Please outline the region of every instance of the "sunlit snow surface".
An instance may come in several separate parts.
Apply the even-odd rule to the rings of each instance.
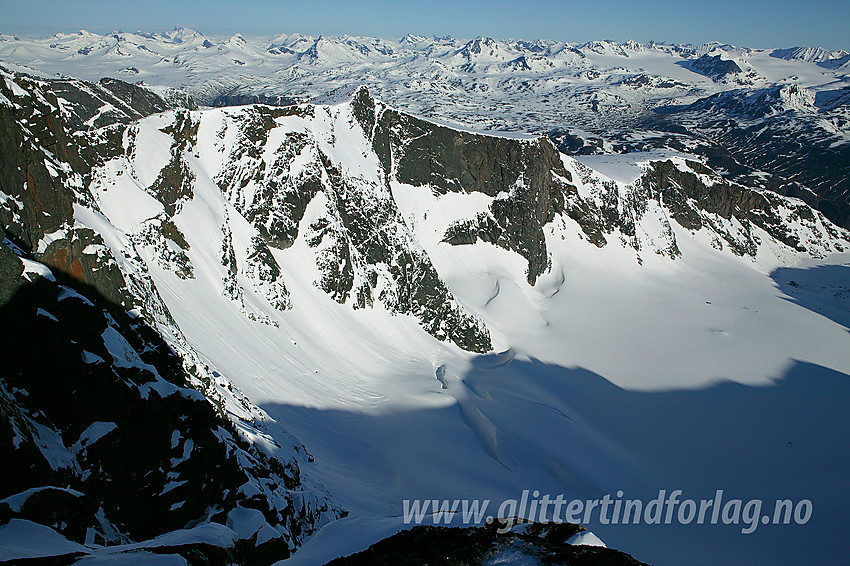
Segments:
[[[315,37],[298,33],[281,34],[273,37],[207,36],[191,29],[181,28],[162,33],[122,32],[99,35],[84,31],[43,38],[0,34],[0,61],[34,70],[45,75],[65,74],[94,81],[106,76],[158,86],[183,88],[205,105],[223,96],[256,95],[274,101],[280,98],[329,104],[346,100],[362,84],[381,99],[407,111],[456,124],[474,124],[478,129],[545,132],[553,129],[598,130],[623,118],[634,119],[649,108],[694,102],[697,98],[727,90],[793,84],[814,93],[828,94],[848,85],[847,73],[850,64],[844,51],[751,49],[713,42],[699,46],[628,42],[594,41],[582,44],[543,40],[477,38],[472,40],[410,36],[398,39],[347,36]],[[733,61],[742,72],[716,81],[693,70],[690,63],[703,54]],[[846,134],[846,116],[839,129]]]
[[[714,249],[705,233],[692,234],[673,224],[682,257],[674,260],[646,251],[639,266],[634,251],[614,240],[602,249],[586,241],[574,221],[558,217],[545,228],[552,266],[532,288],[527,282],[523,257],[483,242],[453,247],[440,241],[450,223],[487,209],[491,198],[480,194],[435,196],[430,189],[391,182],[390,189],[407,225],[459,302],[488,324],[496,352],[477,356],[430,337],[412,317],[395,315],[379,305],[359,310],[335,302],[317,287],[316,251],[300,237],[286,250],[273,250],[291,297],[292,309],[278,312],[246,281],[243,307],[222,295],[222,225],[229,225],[239,264],[255,232],[212,180],[221,168],[232,140],[215,136],[233,108],[202,113],[198,147],[186,159],[196,178],[193,197],[173,219],[186,238],[195,279],[181,279],[139,250],[173,318],[202,359],[235,384],[274,421],[267,424],[271,435],[293,433],[316,459],[302,469],[308,481],[321,482],[351,516],[320,531],[291,561],[312,564],[361,549],[401,528],[402,499],[490,499],[495,506],[527,489],[584,500],[623,490],[628,498],[654,499],[659,490],[685,489],[684,498],[712,498],[717,488],[736,498],[780,499],[811,499],[815,514],[806,526],[760,526],[754,534],[741,535],[741,525],[630,526],[587,524],[606,544],[654,564],[797,563],[814,551],[827,562],[839,561],[845,551],[841,536],[850,517],[847,501],[850,371],[847,285],[850,254],[815,260],[766,245],[755,261]],[[278,119],[292,129],[308,129],[329,157],[366,181],[379,179],[377,160],[343,105],[309,122],[293,116]],[[102,214],[76,207],[76,221],[98,229],[116,257],[143,218],[159,211],[127,174],[107,190],[119,192],[99,201]],[[598,165],[603,174],[621,182],[634,181],[635,155]],[[146,142],[137,140],[135,163],[164,163],[153,128]],[[301,235],[327,204],[321,194],[310,203],[301,224]],[[104,165],[105,172],[135,166],[120,159]],[[823,291],[818,274],[827,275],[836,292]],[[267,324],[248,319],[243,309],[263,314]],[[159,125],[155,117],[142,122],[142,128]],[[337,142],[327,142],[332,124]]]

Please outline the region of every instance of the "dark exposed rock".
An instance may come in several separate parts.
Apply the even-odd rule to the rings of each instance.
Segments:
[[[291,106],[299,103],[298,99],[279,95],[268,96],[259,94],[241,93],[237,90],[222,94],[209,101],[209,105],[214,107],[231,106],[239,106],[251,104],[261,104],[269,106]]]
[[[34,250],[44,234],[55,232],[71,220],[74,196],[62,172],[55,167],[56,177],[51,174],[46,165],[47,152],[60,146],[57,136],[57,130],[64,135],[59,114],[45,114],[46,105],[39,105],[21,96],[16,97],[6,88],[5,81],[0,81],[0,93],[19,104],[21,108],[12,108],[0,104],[0,154],[3,158],[0,162],[0,190],[13,198],[0,205],[0,214],[8,236],[27,251]],[[23,127],[20,120],[35,121],[28,127]]]
[[[112,301],[129,305],[129,297],[123,291],[126,283],[99,236],[90,230],[73,228],[73,203],[82,197],[81,190],[92,165],[87,158],[86,144],[78,140],[71,141],[70,124],[60,109],[55,93],[42,91],[38,84],[21,76],[19,82],[28,94],[16,96],[9,90],[4,91],[18,106],[11,108],[0,104],[0,141],[0,191],[10,196],[0,207],[0,217],[8,239],[26,253],[51,266],[95,287]],[[73,81],[61,82],[67,93],[81,91]],[[0,90],[7,88],[4,80],[0,85]]]
[[[698,162],[686,161],[689,171],[678,168],[670,161],[652,163],[648,172],[639,182],[648,189],[668,207],[674,220],[688,230],[698,230],[705,226],[726,241],[732,251],[739,255],[755,255],[760,241],[753,228],[758,227],[780,242],[798,251],[817,253],[814,249],[809,250],[790,227],[795,223],[814,223],[816,219],[811,209],[805,204],[784,200],[768,191],[759,192],[724,180]],[[827,223],[823,226],[827,237],[842,238],[841,233]],[[717,217],[736,220],[741,228],[733,231],[731,225],[718,222]],[[711,179],[711,184],[706,184],[705,178]]]
[[[395,203],[387,189],[348,180],[325,155],[319,154],[329,185],[332,211],[337,223],[328,222],[315,226],[309,241],[316,247],[326,239],[323,254],[318,257],[320,270],[323,274],[320,286],[341,303],[353,295],[355,307],[369,306],[375,299],[380,299],[392,310],[416,316],[427,332],[439,339],[452,341],[468,351],[485,352],[492,348],[489,333],[478,320],[463,311],[457,304],[425,253],[414,248]],[[385,266],[393,284],[378,295],[379,265]],[[354,269],[361,274],[361,287],[354,288]]]
[[[163,132],[172,136],[173,140],[173,152],[192,149],[197,142],[197,136],[199,123],[192,119],[192,115],[186,111],[176,111],[174,117],[174,122],[167,127],[163,128]]]
[[[193,191],[192,187],[194,176],[182,158],[180,149],[174,147],[171,161],[161,170],[157,179],[147,190],[155,198],[162,203],[169,216],[173,216],[179,209],[180,201],[192,199]]]
[[[193,195],[193,189],[194,175],[190,170],[183,158],[183,152],[192,148],[197,143],[197,132],[199,124],[193,120],[188,112],[177,111],[175,115],[174,122],[162,131],[172,137],[171,159],[160,171],[158,177],[147,190],[155,198],[162,203],[169,217],[178,212],[182,201],[191,199]],[[131,131],[131,148],[133,143]]]
[[[290,297],[283,280],[280,267],[271,252],[268,245],[260,237],[255,237],[251,243],[251,247],[248,251],[247,264],[248,273],[273,307],[281,311],[290,307]]]
[[[360,89],[352,103],[355,115],[372,143],[386,174],[394,176],[399,182],[428,188],[439,193],[454,192],[481,192],[494,198],[490,217],[460,229],[465,235],[449,234],[446,240],[455,243],[473,243],[478,237],[519,253],[529,261],[528,279],[531,284],[548,268],[549,262],[542,227],[565,209],[565,194],[575,189],[557,151],[548,139],[521,140],[462,132],[428,122],[376,104],[365,89]]]
[[[270,170],[266,171],[260,160],[260,149],[267,139],[269,131],[275,127],[275,118],[291,115],[310,115],[313,107],[295,107],[277,109],[258,106],[246,110],[240,117],[239,138],[231,153],[231,161],[216,180],[222,190],[236,207],[258,230],[270,246],[281,249],[291,246],[298,234],[298,226],[310,201],[321,189],[321,176],[318,168],[311,168],[295,176],[287,175],[290,166],[295,158],[302,153],[310,141],[305,134],[297,132],[290,133],[278,150]],[[237,195],[251,181],[257,184],[257,193],[252,202],[246,202]],[[238,163],[244,155],[254,160],[248,165]],[[286,178],[286,183],[281,182],[281,178]]]
[[[742,72],[742,70],[734,61],[722,59],[720,55],[711,56],[709,55],[704,55],[686,64],[690,69],[698,73],[708,77],[716,82],[724,79],[730,75],[734,75]]]
[[[126,290],[126,284],[120,270],[111,253],[105,245],[101,236],[90,229],[76,227],[66,231],[66,236],[50,242],[43,252],[36,254],[39,259],[48,265],[65,273],[77,280],[92,286],[111,302],[130,308],[133,304],[133,300]]]
[[[159,215],[144,222],[140,231],[129,236],[130,240],[135,244],[146,246],[153,252],[153,256],[160,266],[175,273],[179,277],[183,279],[194,279],[194,268],[186,252],[189,250],[189,245],[183,234],[170,219],[164,211]],[[177,246],[170,245],[169,241]]]
[[[561,153],[569,155],[591,155],[604,153],[604,140],[599,137],[582,137],[572,133],[568,130],[564,129],[555,129],[548,132],[547,136]],[[623,148],[617,148],[622,150]]]
[[[22,277],[24,270],[24,266],[17,258],[13,251],[6,245],[0,245],[0,304],[7,302],[25,281]],[[5,238],[5,232],[0,226],[0,234],[4,243],[8,242]]]
[[[841,139],[822,125],[847,123],[845,116],[850,97],[840,94],[823,101],[794,84],[760,89],[741,89],[724,92],[700,99],[688,106],[675,106],[659,109],[656,115],[644,123],[651,128],[682,128],[712,142],[715,146],[708,155],[714,168],[727,171],[729,179],[752,186],[758,186],[789,196],[802,199],[840,226],[850,229],[850,145],[836,142]],[[747,174],[752,169],[762,172],[757,175]]]
[[[0,510],[0,522],[19,517],[54,528],[69,539],[84,542],[91,528],[100,544],[138,541],[205,522],[227,523],[229,511],[239,508],[256,509],[281,535],[260,548],[246,540],[234,550],[250,562],[267,564],[288,556],[290,548],[308,534],[323,514],[333,513],[324,501],[291,492],[301,485],[297,461],[281,461],[242,441],[230,421],[222,418],[200,393],[193,389],[181,361],[154,330],[90,288],[60,274],[58,284],[39,277],[28,283],[12,267],[21,260],[3,251],[0,288],[10,288],[18,278],[17,291],[0,306],[0,324],[17,330],[0,343],[4,363],[0,373],[0,456],[15,464],[5,469],[0,498],[34,489],[19,509]],[[197,552],[198,548],[177,548],[175,552]]]
[[[165,220],[161,226],[161,234],[167,239],[177,244],[184,251],[189,249],[189,245],[184,236],[171,220]]]
[[[638,566],[642,564],[629,555],[619,551],[597,546],[573,546],[566,543],[569,538],[584,529],[578,525],[568,524],[527,524],[501,535],[497,530],[498,523],[487,527],[452,527],[418,526],[402,531],[375,544],[362,552],[330,561],[326,566],[393,565],[404,566],[436,565],[477,566],[489,563],[507,564],[511,561],[534,561],[543,564],[573,566],[609,565],[614,566]]]
[[[91,198],[85,190],[90,181],[93,167],[123,153],[121,140],[126,124],[139,118],[175,106],[149,90],[113,79],[105,79],[97,84],[71,79],[41,81],[18,73],[13,80],[26,94],[15,94],[4,81],[0,81],[0,91],[14,106],[0,105],[0,190],[12,198],[0,205],[0,217],[9,240],[36,259],[93,286],[111,301],[131,306],[133,301],[125,291],[126,283],[100,237],[91,231],[73,228],[73,205],[77,200],[88,204]],[[163,170],[151,190],[168,208],[174,209],[178,200],[190,194],[185,165],[176,157]],[[187,113],[177,123],[183,125],[180,149],[184,147],[193,134]],[[79,131],[98,126],[102,127],[90,136]],[[86,253],[87,249],[99,249],[97,253]]]
[[[99,80],[98,84],[124,103],[127,107],[131,108],[140,115],[138,117],[149,115],[167,110],[169,108],[163,99],[150,91],[120,80],[109,78]]]

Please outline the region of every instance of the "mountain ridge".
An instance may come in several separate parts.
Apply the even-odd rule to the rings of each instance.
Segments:
[[[786,185],[785,193],[805,197],[811,190],[817,197],[807,201],[827,213],[833,221],[850,228],[847,176],[839,174],[826,181],[814,167],[786,168],[770,159],[768,155],[791,152],[797,162],[816,163],[840,162],[849,140],[850,108],[845,98],[833,97],[835,103],[802,110],[791,100],[758,126],[768,132],[755,151],[742,151],[740,147],[751,144],[751,134],[741,127],[725,134],[703,124],[673,110],[719,95],[737,98],[741,104],[763,89],[797,87],[803,99],[825,100],[848,85],[843,53],[814,48],[752,49],[712,42],[702,45],[598,41],[579,44],[544,40],[424,38],[401,40],[345,36],[316,38],[295,33],[263,38],[208,37],[188,29],[161,33],[67,34],[46,39],[0,38],[0,60],[38,68],[41,73],[66,73],[97,82],[103,75],[181,89],[201,104],[214,106],[253,103],[288,105],[301,102],[338,103],[353,95],[352,85],[366,85],[376,97],[409,113],[482,130],[508,130],[550,135],[553,140],[573,140],[559,146],[562,151],[581,153],[639,151],[651,138],[654,146],[716,154],[731,151],[739,166],[749,169],[746,182],[771,189]],[[790,130],[801,146],[783,144]],[[666,117],[660,126],[652,116],[658,111]],[[712,166],[725,172],[728,168],[718,160]],[[730,182],[743,179],[730,172]]]

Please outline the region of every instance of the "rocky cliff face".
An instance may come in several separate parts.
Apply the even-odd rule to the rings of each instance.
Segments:
[[[74,223],[73,207],[75,202],[92,202],[87,190],[93,168],[121,152],[121,133],[130,122],[147,115],[169,109],[172,105],[153,93],[137,86],[110,79],[94,84],[72,79],[44,81],[3,72],[0,84],[0,153],[4,156],[0,166],[0,185],[3,191],[0,215],[7,238],[16,246],[37,260],[94,287],[111,301],[131,307],[133,303],[131,295],[125,292],[126,283],[114,260],[109,258],[100,235]]]
[[[210,127],[218,119],[213,147],[196,148],[197,139],[192,137],[185,148],[172,141],[172,159],[167,168],[177,171],[176,177],[190,184],[193,173],[210,178],[237,212],[249,222],[255,231],[245,261],[239,261],[227,236],[228,226],[223,226],[222,261],[231,272],[228,294],[239,297],[238,285],[232,282],[240,273],[268,284],[264,296],[280,308],[287,308],[288,294],[272,249],[286,250],[301,238],[314,255],[320,276],[314,283],[337,302],[364,309],[378,302],[396,313],[414,315],[428,332],[442,340],[450,340],[466,350],[482,352],[491,349],[489,336],[483,325],[458,305],[405,225],[390,192],[387,179],[375,169],[353,172],[360,165],[341,162],[339,153],[362,141],[363,133],[353,129],[349,110],[310,106],[279,108],[258,106],[239,110],[223,110],[218,114],[194,115],[194,129]],[[206,166],[196,173],[184,171],[178,163],[194,150]],[[209,159],[209,150],[224,155],[224,159]],[[309,219],[305,215],[310,205],[315,209]],[[367,155],[358,155],[359,159],[369,165]],[[176,211],[165,209],[168,218]],[[129,145],[135,145],[132,130]],[[128,166],[134,167],[131,154]]]
[[[647,163],[645,174],[631,184],[617,183],[558,153],[547,138],[517,139],[458,131],[404,114],[373,101],[365,90],[359,91],[352,104],[355,116],[370,139],[386,176],[399,182],[429,189],[437,194],[480,192],[493,198],[488,212],[454,223],[446,232],[443,240],[454,245],[470,244],[482,240],[521,254],[528,262],[527,278],[531,285],[550,267],[544,228],[559,218],[570,218],[577,223],[589,241],[601,248],[612,238],[640,252],[651,251],[674,259],[680,255],[670,220],[689,231],[708,230],[718,250],[725,244],[736,254],[755,257],[764,240],[774,240],[794,250],[817,255],[847,249],[847,234],[801,201],[731,183],[699,161],[679,159]]]
[[[528,260],[528,280],[532,285],[548,266],[543,226],[564,210],[566,193],[575,188],[570,185],[570,174],[565,170],[558,153],[547,138],[523,140],[461,132],[401,113],[374,102],[366,90],[360,90],[352,103],[354,114],[367,135],[387,177],[409,185],[426,186],[437,193],[456,192],[464,193],[479,192],[494,198],[491,211],[454,228],[445,238],[451,244],[470,244],[480,239],[519,253]]]
[[[712,79],[714,82],[721,82],[742,73],[742,69],[732,60],[723,60],[720,55],[710,56],[706,54],[688,63],[689,68]]]
[[[212,559],[229,555],[236,561],[265,562],[286,556],[327,519],[339,516],[324,498],[302,490],[298,462],[269,455],[244,438],[191,383],[197,379],[183,367],[182,361],[146,323],[70,277],[55,276],[41,264],[18,258],[3,246],[3,287],[17,287],[0,308],[0,323],[16,330],[0,344],[4,361],[0,381],[0,453],[7,464],[0,499],[0,523],[28,521],[49,527],[75,543],[117,545],[144,541],[168,533],[184,531],[176,543],[158,551]],[[223,543],[208,546],[191,528],[206,525],[220,525]]]
[[[176,532],[184,532],[158,551],[217,560],[268,562],[286,556],[317,528],[340,513],[321,495],[303,489],[298,462],[309,458],[298,442],[263,449],[246,440],[246,432],[262,434],[262,413],[196,356],[171,318],[135,248],[148,246],[184,277],[192,277],[191,266],[181,260],[186,241],[169,217],[191,193],[191,180],[179,156],[191,137],[187,121],[176,120],[171,131],[174,158],[159,172],[149,189],[167,211],[127,239],[123,254],[115,255],[101,232],[80,222],[81,209],[102,218],[91,190],[102,185],[102,165],[133,149],[122,142],[131,121],[173,106],[154,93],[116,80],[93,84],[73,80],[45,81],[4,72],[0,78],[0,217],[3,223],[0,250],[0,318],[4,327],[16,329],[2,342],[4,365],[0,373],[1,453],[13,465],[4,472],[0,520],[17,528],[47,527],[78,544],[80,557],[90,550],[80,544],[124,544]],[[264,268],[263,247],[259,245],[252,264],[261,282],[275,275]],[[191,529],[205,525],[217,532],[214,538]]]
[[[824,253],[844,251],[848,247],[847,232],[830,223],[824,216],[801,201],[783,198],[769,191],[757,191],[727,181],[701,163],[686,160],[678,166],[671,161],[653,163],[646,175],[639,180],[640,185],[649,190],[651,194],[670,209],[673,219],[685,229],[693,231],[707,228],[716,235],[715,246],[721,249],[724,241],[736,255],[755,256],[764,238],[769,237],[794,250],[818,256]]]

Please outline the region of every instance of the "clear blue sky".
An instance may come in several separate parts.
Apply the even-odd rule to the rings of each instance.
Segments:
[[[505,1],[420,0],[416,2],[316,0],[286,1],[258,0],[201,1],[153,0],[0,0],[0,32],[42,35],[86,29],[93,32],[124,31],[160,31],[184,25],[212,35],[221,34],[268,35],[276,33],[339,34],[399,37],[407,33],[471,38],[481,35],[499,38],[552,39],[578,42],[599,39],[703,43],[712,40],[752,47],[787,47],[797,45],[818,45],[831,49],[850,49],[850,0],[753,0],[723,0],[698,2],[693,0],[583,0],[579,2],[547,0]]]

